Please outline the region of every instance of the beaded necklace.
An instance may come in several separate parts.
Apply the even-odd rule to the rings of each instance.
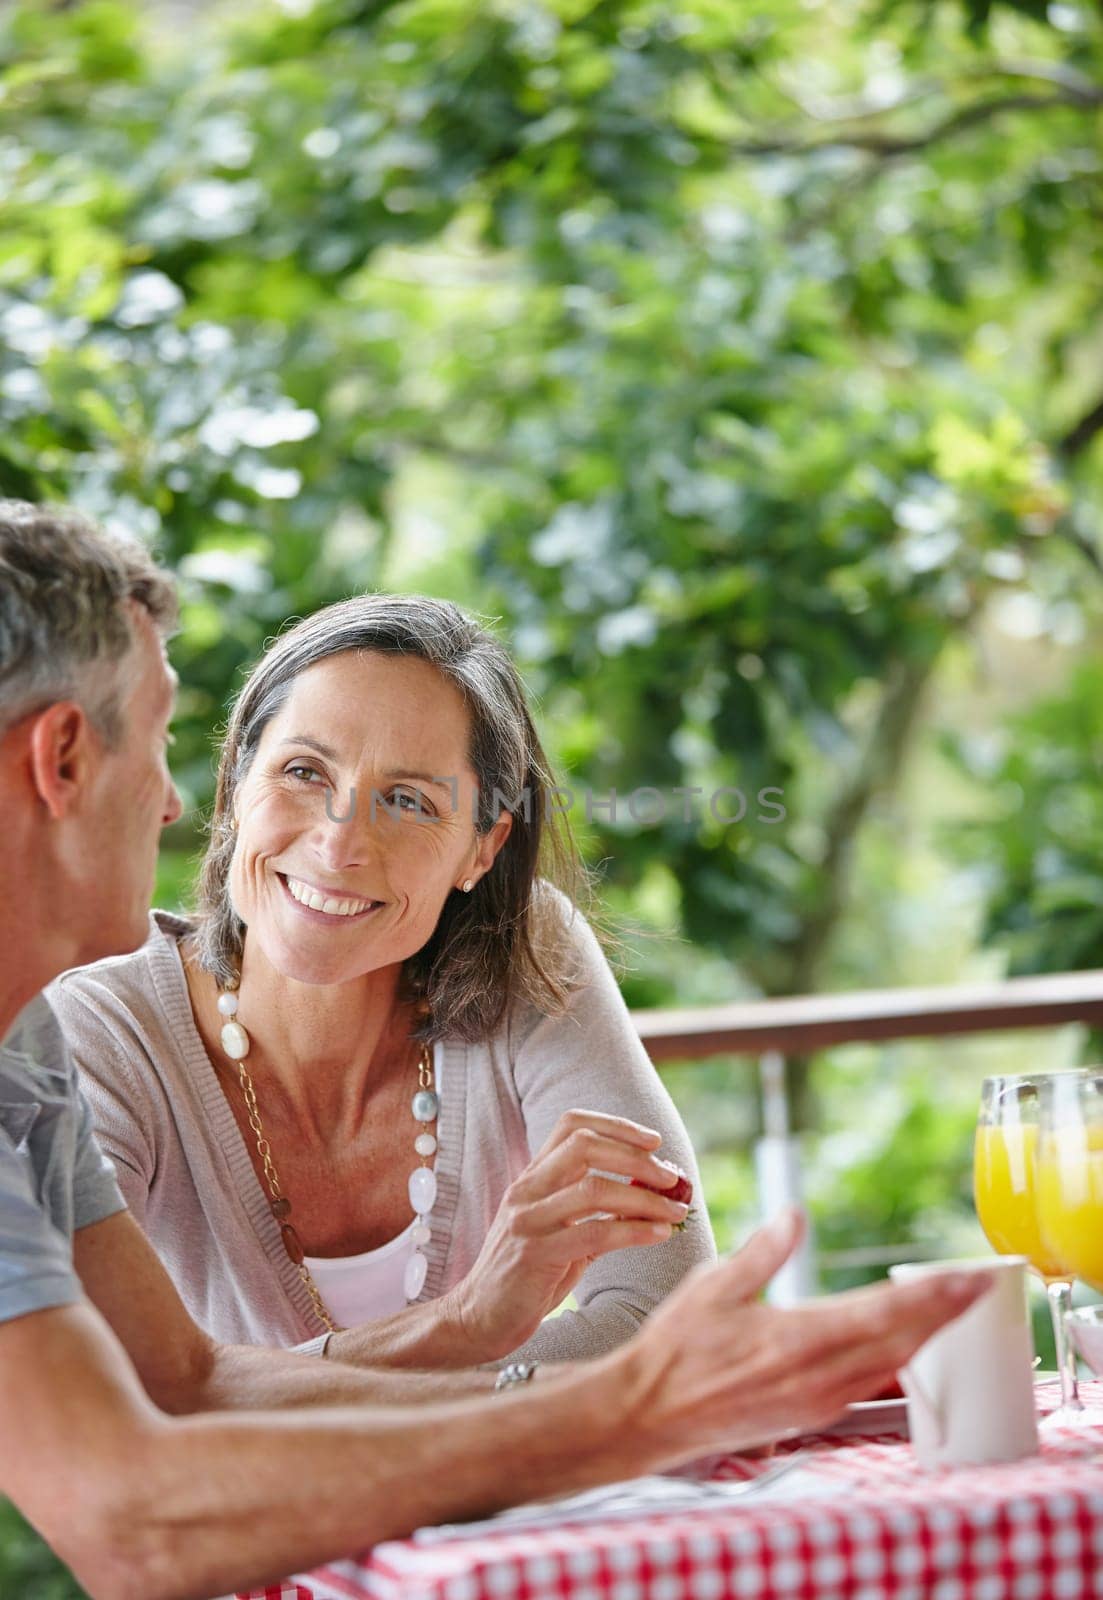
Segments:
[[[279,1225],[282,1241],[309,1295],[315,1314],[329,1332],[342,1331],[329,1313],[306,1263],[304,1246],[291,1220],[292,1201],[283,1194],[261,1119],[254,1085],[245,1063],[252,1041],[238,1017],[239,1001],[236,982],[220,990],[217,1005],[222,1021],[220,1040],[226,1055],[237,1064],[238,1078],[268,1191],[272,1213]],[[406,1266],[403,1289],[408,1303],[416,1300],[423,1288],[429,1264],[422,1248],[432,1239],[428,1218],[436,1199],[437,1179],[430,1162],[439,1144],[431,1127],[439,1115],[439,1098],[433,1087],[431,1047],[423,1043],[419,1053],[418,1070],[419,1086],[412,1099],[411,1110],[419,1129],[413,1145],[421,1164],[410,1173],[407,1190],[415,1217],[412,1238],[415,1248]]]

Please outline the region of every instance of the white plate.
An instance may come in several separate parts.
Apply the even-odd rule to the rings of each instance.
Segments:
[[[908,1437],[907,1402],[903,1397],[891,1398],[854,1403],[848,1406],[842,1417],[821,1432],[836,1437],[863,1434],[892,1434],[902,1437]]]

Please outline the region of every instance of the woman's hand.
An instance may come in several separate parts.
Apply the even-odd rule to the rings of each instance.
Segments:
[[[562,1115],[542,1149],[506,1191],[475,1264],[440,1303],[470,1341],[472,1361],[485,1363],[510,1353],[531,1336],[545,1315],[562,1302],[594,1258],[615,1250],[669,1240],[674,1227],[685,1219],[689,1208],[653,1191],[674,1187],[678,1175],[653,1156],[662,1136],[627,1119],[574,1109]],[[605,1174],[640,1180],[654,1188],[636,1187]]]

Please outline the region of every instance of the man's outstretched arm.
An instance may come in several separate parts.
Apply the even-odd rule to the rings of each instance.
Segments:
[[[616,1425],[632,1399],[623,1382],[612,1383],[599,1367],[569,1375],[572,1405],[565,1416],[555,1381],[526,1395],[407,1406],[352,1407],[167,1417],[153,1405],[119,1343],[93,1307],[78,1305],[37,1312],[0,1325],[0,1433],[20,1446],[2,1453],[0,1486],[69,1565],[94,1600],[193,1600],[260,1585],[431,1521],[485,1512],[519,1499],[629,1474],[637,1461],[628,1428]]]
[[[185,1358],[166,1362],[155,1346],[153,1324],[136,1338],[139,1373],[104,1318],[89,1304],[38,1312],[0,1324],[0,1434],[21,1447],[0,1454],[0,1492],[9,1495],[73,1569],[95,1600],[191,1600],[261,1584],[432,1522],[486,1513],[508,1504],[669,1466],[720,1448],[742,1448],[832,1420],[848,1402],[875,1393],[941,1323],[958,1314],[989,1285],[976,1275],[861,1290],[787,1311],[760,1304],[756,1297],[798,1242],[800,1220],[789,1213],[756,1235],[736,1257],[692,1273],[631,1342],[600,1360],[574,1365],[518,1393],[408,1406],[378,1405],[168,1416],[189,1392]],[[295,1392],[289,1374],[321,1364],[280,1354],[289,1400]],[[191,1389],[207,1383],[198,1339]],[[141,1296],[132,1298],[126,1321],[132,1338]]]

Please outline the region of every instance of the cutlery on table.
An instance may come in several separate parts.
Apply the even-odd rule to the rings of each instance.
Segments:
[[[563,1524],[589,1523],[627,1519],[667,1511],[689,1510],[745,1501],[763,1492],[807,1460],[809,1452],[799,1450],[776,1461],[752,1479],[732,1481],[718,1480],[697,1481],[663,1476],[651,1476],[619,1482],[552,1501],[518,1507],[475,1522],[430,1526],[416,1530],[412,1538],[418,1543],[483,1538]]]

